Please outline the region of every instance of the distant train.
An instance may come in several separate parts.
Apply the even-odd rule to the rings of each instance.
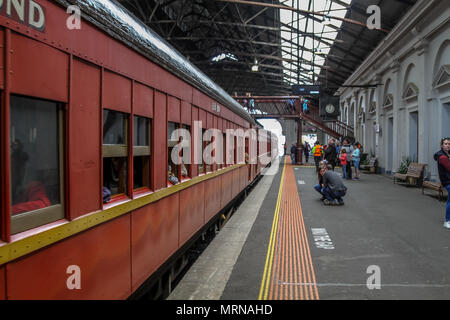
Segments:
[[[0,229],[0,299],[127,299],[165,265],[171,262],[208,226],[216,221],[223,210],[261,173],[266,163],[249,161],[250,150],[257,150],[257,159],[278,157],[277,139],[254,121],[239,104],[141,22],[135,20],[121,7],[113,2],[97,0],[76,1],[78,8],[65,0],[49,1],[45,0],[5,1],[0,5],[0,68],[1,107],[0,122],[0,190],[1,194]],[[189,146],[176,152],[182,162],[173,161],[173,151],[183,140],[170,139],[175,129],[184,129],[195,137],[194,124],[201,124],[200,139],[206,130],[253,129],[256,135],[226,139],[223,148],[232,163],[194,161],[216,139],[201,140],[200,147]],[[81,10],[81,21],[77,21],[77,9]],[[240,162],[239,152],[246,155]]]

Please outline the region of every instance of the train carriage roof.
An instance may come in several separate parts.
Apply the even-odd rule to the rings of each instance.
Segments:
[[[119,4],[113,1],[91,0],[75,1],[77,0],[54,0],[58,3],[65,7],[75,5],[79,6],[83,14],[83,18],[87,20],[103,30],[113,37],[121,41],[146,57],[187,82],[224,105],[240,116],[254,125],[258,125],[242,106],[220,87],[155,32],[135,17],[126,9]]]

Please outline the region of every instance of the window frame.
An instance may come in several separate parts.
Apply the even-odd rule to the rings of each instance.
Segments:
[[[206,147],[214,143],[214,136],[211,136],[209,141],[207,141],[203,140],[203,144],[202,157],[204,165],[204,174],[206,174],[214,172],[214,163],[211,164],[207,164],[205,160],[204,162],[203,155],[206,148]],[[209,129],[202,129],[204,130],[203,135],[204,138],[204,135]],[[209,167],[209,171],[208,169]]]
[[[204,160],[203,154],[206,146],[206,142],[204,139],[204,134],[206,131],[206,129],[205,128],[201,128],[201,138],[200,136],[201,144],[201,159],[200,163],[198,165],[198,175],[203,175],[207,173],[206,170],[206,164]],[[202,168],[202,170],[199,169]]]
[[[181,124],[180,128],[188,131],[191,138],[189,142],[189,152],[190,164],[186,164],[183,162],[183,158],[184,154],[181,158],[181,163],[185,166],[187,173],[187,178],[183,179],[181,171],[181,164],[180,167],[179,178],[180,182],[183,182],[191,179],[192,177],[192,166],[191,168],[192,162],[192,134],[191,130],[192,130],[191,126],[187,124],[181,123]],[[184,152],[184,149],[181,150]],[[180,142],[182,141],[181,139]]]
[[[169,172],[168,165],[169,167],[169,162],[171,162],[171,166],[174,166],[176,174],[177,175],[175,175],[178,180],[178,184],[182,182],[181,179],[181,164],[179,165],[174,164],[171,160],[171,152],[173,152],[168,150],[172,150],[176,145],[180,143],[180,139],[176,140],[171,140],[169,134],[169,123],[175,124],[175,128],[174,130],[180,129],[180,123],[178,122],[171,121],[167,121],[167,173]],[[167,176],[167,187],[170,187],[175,186],[169,180]]]
[[[56,101],[17,94],[10,93],[9,101],[10,119],[11,117],[11,97],[16,96],[34,100],[45,101],[55,104],[57,109],[58,127],[58,152],[59,176],[59,203],[43,208],[25,212],[14,215],[12,213],[13,204],[12,203],[12,186],[11,175],[9,182],[11,187],[9,192],[10,212],[6,213],[10,215],[10,235],[14,235],[26,231],[66,218],[65,205],[65,187],[64,183],[65,179],[65,133],[65,116],[64,112],[66,104]],[[8,130],[11,130],[11,124],[10,122]],[[9,169],[10,175],[11,173],[11,166]],[[8,141],[8,145],[12,142]],[[11,158],[11,153],[8,157]]]
[[[132,143],[133,167],[132,184],[133,194],[137,194],[148,191],[152,190],[151,178],[152,164],[152,155],[151,151],[152,145],[152,120],[151,118],[133,114],[133,124]],[[134,188],[134,163],[135,157],[148,157],[148,185],[136,188]],[[147,131],[148,145],[144,146],[139,146],[135,145],[135,138],[134,134],[135,124],[134,120],[140,118],[147,120],[148,126]]]
[[[129,198],[130,168],[131,168],[129,150],[128,146],[130,138],[130,126],[129,122],[130,120],[131,114],[124,112],[106,108],[102,108],[102,157],[101,161],[102,179],[102,189],[105,185],[104,168],[104,162],[105,158],[126,158],[126,162],[125,166],[126,172],[126,177],[124,180],[126,184],[124,188],[125,192],[124,193],[112,194],[109,202],[105,203],[103,201],[103,197],[101,197],[102,206],[106,206],[118,201]],[[124,141],[127,144],[104,144],[104,112],[105,110],[109,112],[114,112],[119,113],[124,115]]]
[[[221,169],[223,169],[227,167],[226,159],[227,155],[227,147],[226,136],[226,132],[222,132],[223,145],[222,146],[222,164],[220,166]]]

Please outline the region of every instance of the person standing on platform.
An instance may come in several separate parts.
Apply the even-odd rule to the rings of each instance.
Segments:
[[[359,148],[358,149],[358,144],[355,143],[355,147],[353,152],[351,158],[354,164],[355,170],[355,176],[354,180],[359,180],[360,171],[359,168],[361,152]]]
[[[291,148],[291,156],[292,164],[296,164],[297,162],[297,148],[296,144],[293,144]]]
[[[340,165],[340,161],[339,159],[342,147],[341,143],[342,142],[338,141],[336,143],[336,156],[337,154],[336,161],[336,166],[339,166]]]
[[[323,151],[319,141],[316,141],[315,145],[312,150],[316,167],[316,172],[319,172],[319,164],[322,159]]]
[[[447,190],[448,194],[448,198],[446,206],[446,216],[444,224],[444,228],[450,229],[450,138],[444,138],[441,142],[441,150],[434,155],[434,159],[438,164],[438,169],[440,181],[443,187]]]
[[[328,146],[325,151],[325,155],[324,156],[328,163],[329,164],[332,166],[332,170],[334,171],[334,169],[336,161],[337,154],[336,151],[335,141],[334,139],[330,139],[328,145]]]
[[[345,139],[341,150],[346,150],[347,158],[347,168],[346,166],[347,172],[346,179],[349,180],[353,179],[352,178],[351,158],[351,157],[354,150],[352,146],[350,144],[348,139]]]
[[[347,156],[346,149],[343,149],[340,156],[340,164],[342,168],[343,174],[343,179],[347,179]]]
[[[304,152],[306,163],[310,162],[309,161],[309,154],[311,150],[311,148],[309,144],[305,141],[303,152]]]

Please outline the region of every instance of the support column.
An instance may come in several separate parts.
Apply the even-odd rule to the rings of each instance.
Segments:
[[[433,163],[433,152],[430,151],[429,144],[430,131],[433,130],[433,126],[427,125],[432,123],[430,109],[428,105],[428,98],[430,97],[432,89],[432,72],[429,72],[427,68],[428,64],[426,63],[431,60],[429,56],[429,44],[427,40],[423,39],[416,45],[417,54],[419,58],[418,68],[423,76],[422,78],[421,76],[418,84],[419,88],[418,107],[419,122],[418,125],[419,136],[418,155],[418,162],[425,163],[429,165],[426,171],[427,178],[430,178],[431,163]]]
[[[394,97],[393,116],[393,150],[396,150],[393,154],[392,168],[392,172],[396,172],[400,164],[402,159],[402,155],[405,155],[404,146],[405,144],[402,139],[402,128],[401,124],[404,124],[403,115],[404,107],[402,99],[402,88],[400,72],[401,65],[398,60],[394,60],[391,66],[392,74],[393,74],[392,81]]]
[[[294,119],[279,119],[280,124],[281,122],[282,130],[282,134],[286,137],[286,141],[287,152],[289,156],[291,153],[291,149],[292,145],[296,143],[298,139],[297,136],[297,121]]]

